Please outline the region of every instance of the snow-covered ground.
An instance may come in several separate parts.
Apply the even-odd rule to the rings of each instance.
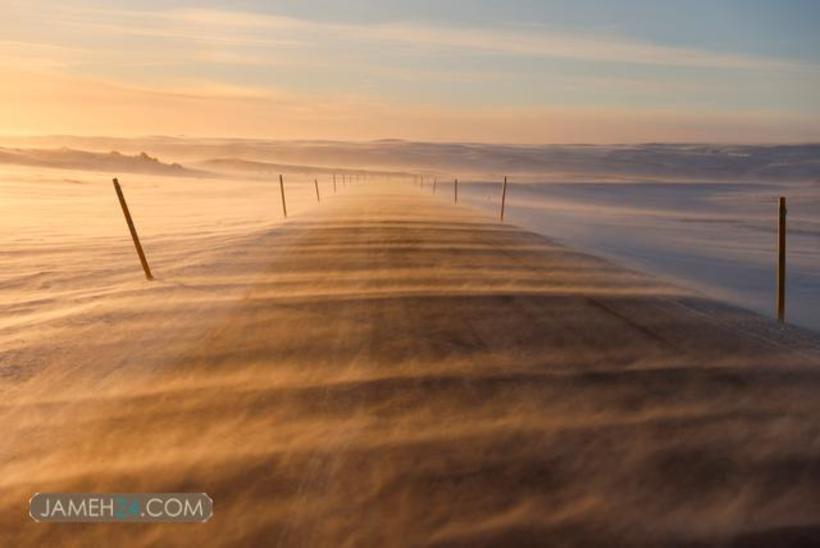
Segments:
[[[776,323],[553,243],[531,232],[494,222],[488,215],[434,199],[408,183],[358,183],[316,205],[309,182],[287,177],[293,212],[282,224],[278,185],[267,179],[120,176],[157,280],[144,281],[107,174],[34,169],[3,176],[0,254],[0,546],[238,546],[520,545],[557,537],[575,545],[778,544],[769,540],[816,538],[820,513],[817,433],[820,338]],[[214,518],[200,526],[98,524],[88,527],[33,522],[25,514],[25,504],[34,492],[206,492],[214,499]]]
[[[418,188],[401,173],[435,160],[436,146],[380,163],[371,156],[404,145],[370,144],[371,164],[358,155],[253,157],[240,142],[226,157],[208,148],[185,158],[153,149],[8,151],[0,179],[0,545],[390,545],[520,544],[532,539],[565,537],[574,544],[705,543],[764,538],[786,527],[802,536],[818,530],[817,438],[819,337],[701,297],[656,277],[625,270],[511,225],[496,224],[499,184],[462,183],[460,208],[452,206],[452,185]],[[509,190],[508,220],[565,242],[725,294],[723,298],[770,311],[775,198],[782,193],[790,198],[790,318],[817,325],[817,187],[807,184],[627,182],[622,173],[587,185],[576,173],[567,184],[516,180]],[[33,492],[205,492],[215,499],[215,517],[201,528],[107,526],[82,529],[35,523],[25,517],[24,505]],[[145,282],[111,183],[112,175],[120,179],[156,280]],[[357,174],[369,169],[370,181],[332,187],[332,173]],[[278,170],[285,174],[289,219],[283,222]],[[439,150],[441,166],[460,173],[462,166]],[[314,176],[320,183],[322,203],[316,203]],[[498,151],[509,160],[524,150]]]
[[[32,167],[1,166],[0,171],[0,313],[0,362],[15,366],[1,369],[0,377],[26,374],[20,360],[34,359],[24,344],[45,331],[53,335],[67,327],[71,339],[72,319],[80,312],[93,308],[100,299],[115,293],[144,290],[142,274],[109,174],[101,172]],[[279,224],[283,219],[279,179],[264,179],[176,177],[123,173],[119,178],[152,270],[162,278],[209,261],[212,255],[227,252],[235,243]],[[317,206],[313,180],[291,176],[285,179],[288,212],[292,217]],[[332,198],[332,182],[325,180],[320,187],[325,199]],[[169,296],[176,289],[168,286]]]
[[[713,297],[771,316],[774,311],[778,196],[786,196],[788,201],[787,320],[798,325],[820,331],[820,184],[808,182],[706,182],[690,181],[594,182],[566,182],[509,184],[506,217],[508,221],[546,235],[571,246],[613,259],[622,264],[658,274]],[[459,202],[497,215],[499,207],[500,183],[460,181]],[[452,182],[437,185],[437,194],[444,200],[452,200]]]
[[[507,220],[567,244],[664,277],[705,294],[771,316],[774,309],[777,197],[787,196],[789,209],[787,320],[798,325],[820,331],[820,145],[742,146],[738,145],[530,146],[382,141],[361,143],[165,138],[124,139],[61,137],[4,142],[0,154],[0,243],[4,252],[16,252],[68,241],[75,252],[99,253],[99,241],[122,238],[122,218],[110,184],[110,176],[119,174],[150,255],[188,236],[242,233],[263,227],[282,218],[277,173],[285,171],[290,213],[315,206],[314,177],[319,179],[323,197],[332,193],[332,174],[337,172],[337,187],[342,190],[342,177],[366,172],[383,180],[411,183],[413,174],[425,174],[428,193],[436,176],[441,200],[452,199],[452,178],[461,179],[461,203],[497,215],[502,175],[510,174]],[[68,260],[52,266],[26,257],[36,272],[62,272],[79,264]]]

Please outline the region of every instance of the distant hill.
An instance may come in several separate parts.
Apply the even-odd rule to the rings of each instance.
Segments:
[[[384,174],[423,173],[430,175],[459,174],[466,177],[473,175],[517,176],[521,178],[558,177],[582,178],[697,179],[723,181],[812,181],[820,179],[820,145],[726,145],[692,144],[592,145],[516,145],[461,143],[423,143],[399,141],[386,141],[355,143],[333,142],[271,142],[230,143],[231,158],[205,161],[202,165],[219,170],[267,171],[342,172],[337,168],[310,167],[301,163],[328,166],[346,166],[355,165],[384,170]],[[200,153],[227,151],[224,144],[200,144]],[[267,162],[264,158],[274,158],[276,162]]]
[[[747,144],[665,143],[595,145],[583,144],[538,144],[438,143],[391,140],[356,142],[328,141],[283,141],[260,139],[230,139],[175,137],[123,138],[54,136],[21,138],[3,141],[9,145],[31,147],[70,146],[99,151],[118,149],[133,154],[142,151],[209,169],[251,173],[298,172],[311,173],[362,173],[365,168],[371,173],[393,174],[420,173],[430,176],[450,176],[497,179],[505,174],[523,181],[591,179],[676,179],[730,181],[820,181],[820,143],[751,145]]]
[[[238,158],[217,158],[201,162],[198,164],[217,171],[228,171],[265,174],[293,173],[302,174],[310,174],[365,175],[386,177],[393,176],[408,176],[408,172],[396,171],[378,171],[349,168],[335,168],[307,165],[288,164],[249,160]]]
[[[114,151],[107,153],[91,152],[71,149],[65,147],[57,149],[32,149],[0,148],[0,163],[41,167],[95,171],[103,171],[115,174],[124,172],[179,176],[201,176],[207,174],[202,171],[188,169],[177,163],[163,163],[159,159],[150,156],[144,152],[131,156]]]

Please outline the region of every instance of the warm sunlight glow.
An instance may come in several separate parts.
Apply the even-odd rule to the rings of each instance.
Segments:
[[[629,7],[610,17],[622,18],[620,31],[598,29],[603,19],[583,28],[562,19],[546,5],[519,19],[500,18],[491,3],[479,1],[468,25],[446,7],[426,21],[409,16],[412,3],[390,10],[340,10],[321,2],[246,5],[240,10],[227,3],[221,7],[151,6],[133,1],[106,4],[39,2],[9,2],[0,29],[0,133],[106,135],[181,134],[196,136],[230,135],[287,139],[308,138],[359,139],[398,138],[435,141],[554,142],[719,141],[806,141],[820,138],[819,73],[815,35],[792,34],[790,48],[767,51],[743,35],[744,25],[759,32],[778,30],[762,14],[738,14],[720,20],[728,36],[737,37],[730,46],[702,35],[679,36],[670,30],[668,41],[649,28],[666,29],[675,14],[656,8],[642,28],[632,29],[628,23]]]

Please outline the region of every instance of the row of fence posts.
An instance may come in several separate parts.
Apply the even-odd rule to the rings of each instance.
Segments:
[[[778,204],[778,250],[776,284],[776,317],[779,322],[785,322],[786,292],[786,262],[787,210],[785,197],[779,197]],[[147,280],[151,282],[154,278],[142,246],[132,217],[118,178],[113,178],[113,185],[140,262]],[[508,181],[505,175],[502,185],[500,203],[500,220],[504,222]],[[287,206],[283,174],[279,174],[279,178],[283,217],[287,218]],[[314,178],[314,184],[317,204],[321,202],[318,178]],[[454,182],[454,203],[458,205],[458,178]],[[337,193],[337,182],[335,172],[332,176],[333,192]],[[434,177],[432,187],[433,195],[437,193],[438,179]],[[424,176],[415,176],[421,188],[424,189]],[[342,174],[342,187],[346,189],[347,177]],[[361,176],[356,174],[356,181],[360,180]]]
[[[786,220],[787,214],[786,197],[779,197],[778,204],[778,249],[776,283],[776,317],[779,322],[785,322],[786,293],[786,243],[787,227]],[[507,194],[508,180],[505,175],[501,188],[499,217],[502,223],[505,219],[506,199]],[[453,194],[454,204],[458,203],[458,181],[456,177],[453,184]],[[432,186],[432,194],[437,195],[438,178],[434,176]],[[416,179],[421,189],[424,189],[424,175],[416,175]]]
[[[503,223],[505,216],[505,208],[508,180],[505,175],[502,185],[500,204],[500,219]],[[453,185],[454,193],[454,203],[458,204],[458,190],[459,180],[456,178]],[[414,179],[421,189],[424,189],[424,175],[415,175]],[[432,193],[436,196],[438,183],[438,178],[434,176],[432,186]]]
[[[147,280],[151,282],[154,278],[145,254],[121,186],[117,178],[113,178],[113,185],[140,262]],[[279,174],[279,182],[283,217],[287,219],[288,215],[285,188],[283,175]],[[321,199],[318,178],[314,178],[314,184],[317,203],[321,203]],[[334,195],[337,191],[337,181],[335,172],[332,176],[333,189]],[[348,176],[342,175],[342,186],[346,189]],[[355,175],[356,181],[360,181],[363,176],[366,180],[366,176]]]

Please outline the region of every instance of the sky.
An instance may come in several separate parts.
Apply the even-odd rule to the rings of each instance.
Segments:
[[[146,1],[0,0],[0,134],[138,135],[363,140],[393,138],[418,140],[529,143],[739,142],[820,142],[820,2],[813,0],[416,0]]]

